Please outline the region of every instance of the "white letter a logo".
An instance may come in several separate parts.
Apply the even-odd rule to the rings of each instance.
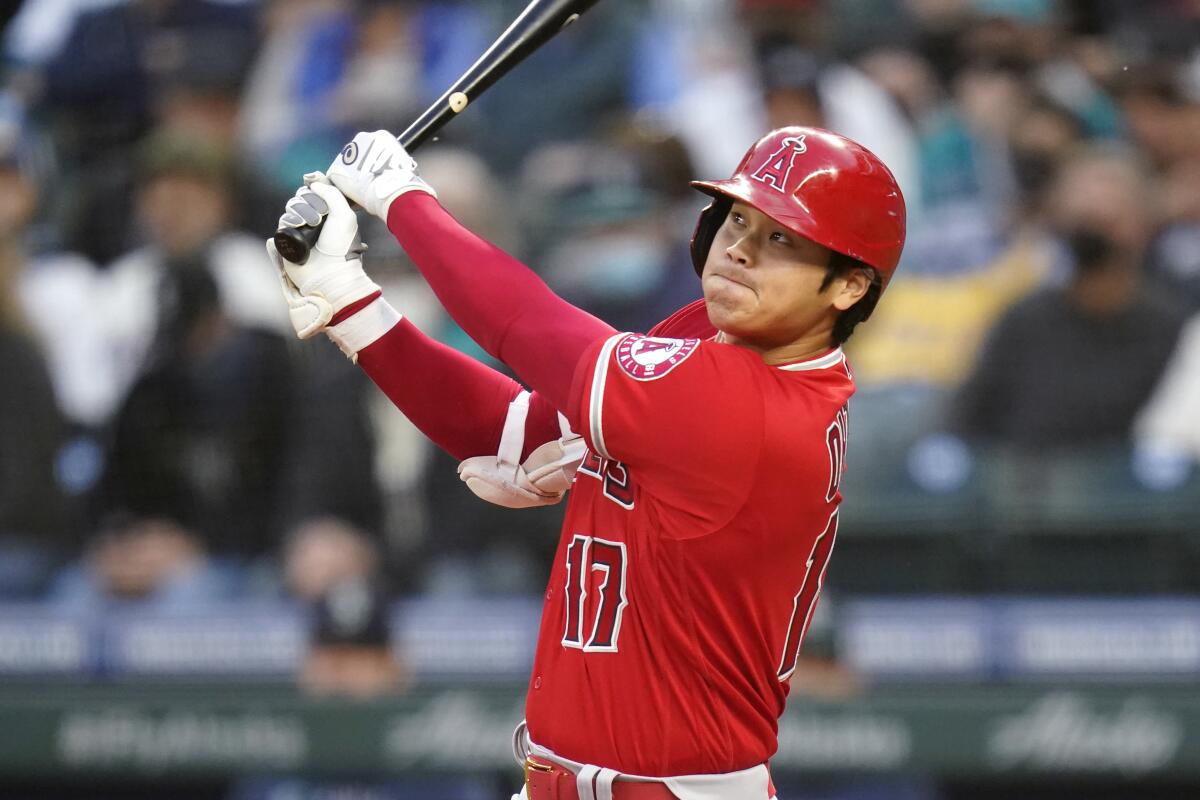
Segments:
[[[751,177],[770,186],[780,192],[785,192],[785,187],[796,158],[800,154],[804,153],[807,149],[804,135],[797,138],[791,137],[784,139],[779,149],[772,154],[759,168],[755,170]]]

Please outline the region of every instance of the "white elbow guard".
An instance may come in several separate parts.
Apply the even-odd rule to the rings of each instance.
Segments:
[[[459,464],[458,475],[476,495],[494,504],[511,508],[524,508],[558,503],[571,485],[586,448],[582,438],[571,431],[560,414],[563,437],[537,447],[523,463],[517,463],[524,445],[524,428],[528,410],[529,392],[521,392],[510,404],[497,455],[468,458]]]

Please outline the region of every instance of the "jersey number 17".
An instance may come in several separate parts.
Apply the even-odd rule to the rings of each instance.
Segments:
[[[566,606],[565,632],[561,644],[588,652],[616,652],[623,612],[628,604],[625,589],[627,559],[625,544],[576,533],[567,551]]]

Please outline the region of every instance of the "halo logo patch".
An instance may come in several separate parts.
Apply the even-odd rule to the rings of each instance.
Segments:
[[[358,157],[358,147],[356,143],[351,140],[343,149],[341,153],[341,159],[345,164],[350,165],[354,163]]]
[[[700,339],[679,339],[652,337],[631,334],[621,340],[615,350],[617,360],[623,371],[635,379],[644,381],[661,378],[681,363],[697,349],[700,343]]]

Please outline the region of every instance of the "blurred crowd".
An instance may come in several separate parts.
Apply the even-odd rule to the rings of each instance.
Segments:
[[[464,71],[524,4],[524,0],[27,0],[5,13],[0,129],[0,596],[91,609],[128,604],[175,610],[239,597],[276,596],[316,602],[338,594],[536,592],[543,585],[562,509],[507,512],[484,505],[464,490],[448,457],[435,451],[328,341],[295,342],[263,242],[303,172],[322,168],[357,129],[401,130]],[[876,314],[847,344],[858,382],[850,470],[901,441],[914,486],[936,491],[961,485],[978,455],[996,449],[1038,459],[1115,452],[1149,491],[1191,487],[1200,441],[1200,2],[1180,0],[605,0],[455,120],[417,159],[445,205],[471,228],[531,263],[559,293],[622,329],[644,330],[700,293],[685,247],[703,200],[686,181],[729,174],[747,145],[772,126],[825,126],[863,142],[893,168],[908,200],[910,235],[901,268]],[[441,340],[486,359],[444,315],[386,231],[364,221],[368,271],[403,313]],[[314,683],[333,667],[312,665]],[[848,503],[870,505],[869,490]]]

